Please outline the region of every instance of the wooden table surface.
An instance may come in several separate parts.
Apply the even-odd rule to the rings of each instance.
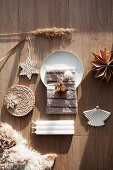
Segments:
[[[90,61],[93,59],[91,52],[98,52],[99,49],[105,46],[110,50],[113,50],[113,0],[44,0],[0,0],[0,34],[5,33],[24,32],[34,30],[37,28],[52,27],[62,27],[66,28],[68,27],[77,29],[72,36],[72,40],[67,39],[63,40],[56,38],[49,40],[43,37],[39,37],[32,40],[31,55],[33,61],[37,60],[39,62],[38,67],[40,68],[42,61],[47,55],[56,50],[63,49],[71,51],[79,57],[83,63],[84,67],[84,75],[83,80],[78,89],[78,115],[46,115],[46,89],[40,79],[40,75],[37,76],[33,75],[31,82],[25,77],[19,77],[19,63],[23,63],[28,55],[27,44],[25,43],[15,50],[9,58],[0,63],[0,99],[1,121],[7,122],[22,133],[24,137],[28,139],[30,145],[34,148],[42,153],[48,153],[53,152],[58,154],[53,170],[113,170],[113,80],[110,81],[109,84],[93,78],[93,74],[89,72],[91,65]],[[3,100],[4,96],[7,92],[8,88],[15,84],[22,84],[31,88],[35,94],[36,98],[36,105],[32,113],[22,118],[17,118],[10,115],[3,107]],[[42,136],[30,135],[31,122],[39,119],[44,120],[71,119],[75,120],[75,136]],[[112,113],[108,121],[106,121],[105,126],[96,128],[87,125],[87,120],[83,115],[83,110],[93,109],[98,104],[102,110],[104,109]],[[0,36],[0,56],[4,55],[21,37],[17,36],[4,37]]]

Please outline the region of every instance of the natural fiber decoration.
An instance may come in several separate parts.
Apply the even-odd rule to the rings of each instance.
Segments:
[[[70,35],[71,33],[75,31],[75,29],[67,28],[58,28],[55,27],[51,28],[42,28],[27,32],[19,33],[14,33],[0,34],[0,36],[9,36],[20,35],[24,35],[22,34],[27,35],[29,36],[30,35],[37,35],[35,36],[39,35],[49,37],[57,37],[55,36],[60,37]]]
[[[20,40],[20,41],[16,43],[16,45],[9,50],[0,60],[1,61],[10,55],[14,50],[15,48],[16,50],[16,46],[17,48],[19,44],[20,45],[23,41],[28,39],[28,37],[33,35],[34,36],[44,36],[48,38],[57,37],[64,37],[62,36],[69,37],[67,36],[71,35],[72,32],[74,32],[74,29],[66,28],[58,28],[54,27],[52,28],[47,28],[37,29],[33,31],[22,33],[16,33],[4,34],[0,34],[0,36],[9,36],[14,35],[12,36],[17,35],[21,35],[25,34],[24,35]]]
[[[15,85],[13,86],[9,89],[7,94],[4,99],[4,106],[6,107],[7,111],[13,115],[18,117],[27,115],[29,112],[33,110],[35,103],[35,98],[34,94],[31,89],[25,86],[21,85]]]
[[[91,61],[91,62],[93,66],[93,68],[91,70],[95,72],[95,73],[94,77],[96,78],[101,77],[107,81],[108,83],[109,81],[113,75],[113,54],[111,52],[107,52],[107,50],[105,47],[103,52],[101,49],[99,52],[99,54],[91,53],[94,55],[95,59],[96,60]]]
[[[71,34],[73,31],[74,33],[74,29],[66,28],[58,28],[55,27],[51,28],[47,28],[37,29],[34,31],[29,32],[34,35],[40,35],[48,37],[48,38],[53,37],[58,37],[67,36]]]
[[[38,152],[30,147],[29,146],[27,141],[22,137],[20,133],[13,129],[9,124],[0,122],[0,170],[51,170],[54,164],[55,160],[55,159],[57,156],[57,155],[53,153],[43,155]]]

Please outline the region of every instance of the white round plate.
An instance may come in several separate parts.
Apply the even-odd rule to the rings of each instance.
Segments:
[[[61,69],[59,68],[65,68],[69,69],[71,67],[75,67],[76,71],[75,79],[76,81],[76,87],[78,87],[82,80],[83,75],[84,71],[83,65],[79,58],[74,54],[71,52],[63,50],[59,50],[57,51],[56,51],[47,56],[44,60],[41,67],[40,71],[41,79],[44,85],[47,87],[46,72],[47,67],[57,68]]]

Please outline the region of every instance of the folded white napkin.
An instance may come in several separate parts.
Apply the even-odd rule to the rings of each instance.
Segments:
[[[73,114],[77,112],[77,101],[76,88],[75,73],[76,75],[75,67],[65,68],[67,67],[61,67],[61,65],[58,67],[55,66],[47,67],[47,106],[46,113],[49,114]],[[60,95],[58,94],[60,93],[55,91],[55,87],[57,84],[59,78],[62,79],[63,83],[66,87],[66,91],[62,93]],[[69,79],[65,78],[65,74],[67,70],[70,74],[71,76]]]

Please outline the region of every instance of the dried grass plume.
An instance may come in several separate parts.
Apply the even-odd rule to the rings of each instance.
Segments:
[[[74,32],[74,29],[66,28],[58,28],[55,27],[51,28],[47,28],[37,29],[34,31],[29,32],[34,35],[40,35],[45,36],[50,38],[51,37],[57,37],[68,36],[73,33],[71,32]]]
[[[58,28],[54,27],[52,28],[44,28],[36,29],[36,30],[23,33],[16,33],[4,34],[0,34],[0,36],[9,36],[14,35],[12,36],[17,35],[25,35],[20,39],[21,40],[17,42],[5,55],[2,55],[4,56],[0,58],[0,62],[1,61],[10,55],[21,43],[28,39],[29,36],[44,36],[48,38],[59,37],[64,37],[64,36],[68,38],[72,33],[73,31],[74,33],[75,29],[67,28]]]

